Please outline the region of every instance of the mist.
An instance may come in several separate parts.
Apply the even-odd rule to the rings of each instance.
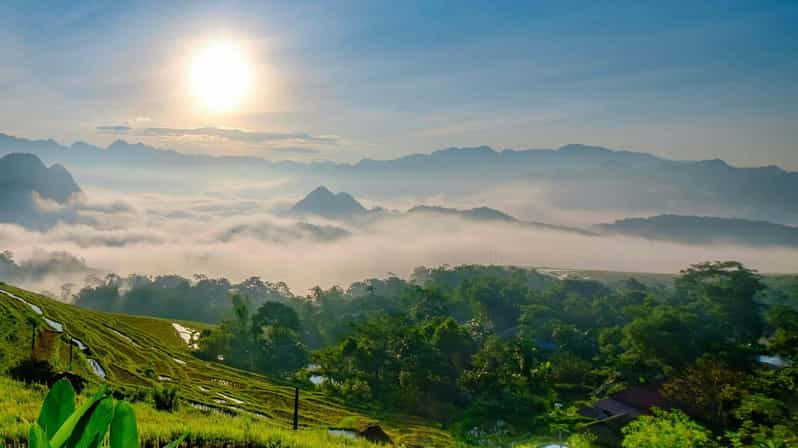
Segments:
[[[0,249],[12,252],[17,263],[35,274],[5,274],[5,279],[41,291],[59,291],[62,283],[83,283],[87,277],[104,274],[176,274],[189,277],[196,273],[238,281],[254,275],[270,281],[285,281],[295,293],[303,294],[313,286],[345,285],[370,277],[383,277],[391,273],[407,277],[415,266],[483,264],[673,273],[699,261],[734,259],[763,272],[793,272],[798,270],[798,250],[786,248],[758,248],[726,244],[698,246],[616,236],[589,236],[552,230],[539,230],[507,223],[471,221],[451,216],[436,217],[396,214],[361,224],[285,217],[274,210],[299,198],[275,193],[258,196],[247,184],[236,188],[212,189],[196,194],[117,193],[109,190],[89,190],[81,201],[68,204],[73,221],[59,223],[46,230],[30,230],[14,224],[0,224]],[[524,198],[523,189],[512,190],[508,188],[493,196],[463,197],[458,202],[452,198],[437,197],[398,199],[381,204],[401,210],[411,202],[435,203],[449,201],[465,207],[488,203],[529,218],[536,209],[548,209],[547,216],[556,222],[580,222],[570,210],[556,209],[540,195],[534,207],[511,198]],[[377,205],[377,201],[365,201],[369,205]],[[510,198],[503,202],[497,196]]]

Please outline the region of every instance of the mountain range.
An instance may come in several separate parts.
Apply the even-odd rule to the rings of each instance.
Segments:
[[[570,144],[557,149],[497,150],[485,146],[470,148],[449,148],[426,154],[415,154],[391,160],[364,159],[354,164],[326,162],[275,162],[256,157],[196,155],[158,149],[145,145],[116,141],[105,149],[79,142],[67,147],[50,140],[35,141],[0,134],[0,153],[30,151],[49,163],[59,163],[89,180],[100,170],[138,170],[148,173],[168,171],[161,179],[178,179],[184,176],[249,178],[262,180],[277,177],[290,179],[296,193],[324,183],[341,190],[375,199],[388,199],[400,194],[427,197],[435,195],[470,195],[494,190],[501,185],[522,185],[517,188],[535,188],[545,193],[546,206],[570,210],[602,211],[621,210],[628,215],[707,215],[768,221],[791,225],[798,224],[798,201],[793,200],[798,187],[798,174],[775,166],[757,167],[734,167],[719,159],[696,161],[670,160],[639,152],[613,150],[595,146]],[[106,176],[101,179],[106,182],[123,181],[123,176]],[[134,187],[147,188],[152,182],[139,181]]]
[[[555,230],[591,235],[596,233],[587,230],[569,227],[520,220],[499,210],[483,206],[464,210],[440,206],[418,205],[411,208],[403,213],[387,210],[381,207],[377,207],[370,210],[365,207],[350,194],[344,192],[334,193],[324,186],[319,186],[300,200],[289,210],[288,214],[299,217],[305,217],[314,216],[351,223],[362,223],[368,221],[405,216],[423,216],[428,218],[455,217],[475,222],[498,222],[540,229]]]
[[[545,223],[525,221],[496,209],[483,206],[467,209],[459,209],[440,206],[417,205],[402,213],[388,211],[382,208],[367,209],[348,193],[334,193],[322,185],[296,203],[289,213],[302,217],[317,216],[349,223],[363,223],[366,216],[373,220],[407,216],[413,216],[429,218],[454,217],[473,222],[489,222],[523,226],[531,229],[560,231],[580,234],[586,236],[605,236],[616,235],[689,244],[738,244],[763,247],[771,246],[798,247],[798,228],[769,222],[730,218],[678,215],[661,215],[644,218],[626,218],[610,223],[597,224],[588,229],[555,225]]]

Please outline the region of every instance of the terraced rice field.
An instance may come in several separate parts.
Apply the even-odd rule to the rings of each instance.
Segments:
[[[154,318],[103,313],[72,306],[7,285],[0,285],[0,372],[31,356],[32,319],[39,323],[38,341],[35,348],[37,358],[49,360],[57,370],[69,370],[90,380],[90,390],[104,383],[127,394],[147,393],[157,386],[167,384],[177,388],[181,406],[177,413],[158,412],[144,402],[135,404],[141,421],[141,438],[152,441],[168,439],[187,430],[206,440],[243,445],[254,439],[263,441],[276,434],[290,436],[294,442],[277,446],[352,446],[353,440],[328,435],[329,427],[351,427],[366,422],[377,421],[398,444],[420,444],[424,446],[451,446],[455,443],[446,432],[420,419],[406,416],[380,414],[361,409],[353,409],[310,388],[301,391],[300,410],[301,431],[291,432],[294,390],[292,386],[278,383],[263,376],[231,368],[218,363],[203,361],[193,356],[185,330],[200,331],[209,325],[192,322],[178,322]],[[23,423],[34,419],[42,397],[40,388],[21,388],[20,384],[4,378],[0,389],[21,389],[15,394],[0,393],[0,409],[20,409],[20,415],[0,415],[0,440],[20,440],[26,436],[28,426]],[[302,434],[324,444],[299,445]],[[69,366],[70,344],[73,358]]]

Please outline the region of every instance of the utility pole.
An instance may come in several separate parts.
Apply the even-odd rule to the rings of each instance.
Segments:
[[[295,387],[294,409],[293,420],[293,430],[298,430],[299,407],[299,387]]]
[[[558,422],[558,448],[562,448],[563,447],[562,442],[562,428],[560,424]],[[560,414],[563,404],[558,402],[554,404],[558,412],[558,416]]]
[[[35,349],[36,335],[37,323],[35,319],[30,318],[28,323],[31,323],[32,329],[31,355],[31,360],[34,360],[35,356]]]

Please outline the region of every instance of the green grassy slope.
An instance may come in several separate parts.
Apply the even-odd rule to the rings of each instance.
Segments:
[[[6,291],[42,309],[44,316],[38,316],[29,305],[0,292],[0,373],[30,356],[32,331],[28,318],[35,317],[43,330],[39,337],[36,356],[48,360],[59,370],[68,370],[69,348],[66,336],[80,340],[87,348],[83,351],[74,348],[72,371],[90,380],[93,385],[108,383],[114,388],[132,391],[139,389],[148,391],[158,384],[169,384],[178,387],[182,406],[177,414],[160,413],[147,406],[139,405],[143,437],[166,439],[187,429],[218,439],[228,438],[233,441],[255,437],[258,431],[276,431],[296,437],[305,432],[308,436],[327,440],[326,428],[348,426],[365,421],[376,421],[400,444],[421,444],[425,446],[451,446],[453,442],[447,433],[417,418],[392,415],[379,415],[350,409],[324,395],[311,391],[303,391],[300,403],[301,424],[305,429],[294,435],[290,430],[293,408],[293,388],[275,384],[263,376],[200,360],[194,357],[169,320],[95,312],[59,302],[0,283],[0,291]],[[26,399],[35,401],[40,394],[33,390],[16,401],[10,393],[0,393],[0,409],[12,407],[20,409],[25,419],[32,420],[39,403],[27,404]],[[15,418],[18,425],[4,424],[0,415],[0,440],[21,436],[24,432],[19,418],[6,415],[7,419]],[[95,359],[108,375],[104,379],[94,374],[88,359]],[[58,334],[42,317],[62,323],[64,333]],[[4,378],[0,388],[15,389],[20,385]],[[197,331],[207,325],[191,322],[178,322]],[[333,446],[331,440],[323,446]]]

